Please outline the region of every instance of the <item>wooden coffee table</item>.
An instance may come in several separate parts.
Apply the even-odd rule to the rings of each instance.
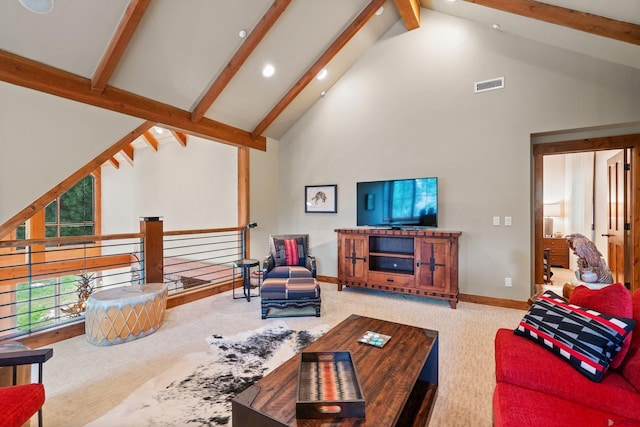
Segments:
[[[366,403],[365,418],[296,419],[296,399],[300,356],[296,355],[232,400],[232,422],[234,426],[361,426],[423,426],[428,423],[437,394],[438,374],[438,332],[426,329],[355,315],[351,315],[305,349],[305,351],[350,351],[354,362]],[[369,330],[392,337],[382,348],[357,342]]]

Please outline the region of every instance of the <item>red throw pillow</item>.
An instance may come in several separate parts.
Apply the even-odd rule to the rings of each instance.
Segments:
[[[294,266],[299,264],[299,258],[298,247],[296,239],[285,239],[284,242],[286,261],[286,265],[290,266]]]
[[[628,290],[620,283],[616,283],[599,289],[591,289],[583,285],[575,287],[571,295],[568,303],[590,308],[604,314],[619,317],[632,318],[633,310],[631,296]],[[628,352],[631,341],[632,332],[628,334],[622,345],[620,350],[612,360],[610,367],[615,369],[619,367]]]
[[[305,266],[306,262],[306,258],[304,240],[301,236],[293,239],[280,239],[274,238],[273,241],[275,252],[273,256],[275,260],[275,266]]]

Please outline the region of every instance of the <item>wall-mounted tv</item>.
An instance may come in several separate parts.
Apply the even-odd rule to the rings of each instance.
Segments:
[[[388,227],[437,227],[438,221],[438,182],[437,177],[429,177],[425,178],[403,179],[367,182],[357,182],[357,226]]]

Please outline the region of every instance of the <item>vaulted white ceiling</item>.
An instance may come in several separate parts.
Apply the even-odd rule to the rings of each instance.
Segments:
[[[419,0],[374,1],[364,0],[186,0],[55,0],[54,11],[43,15],[29,12],[16,0],[3,0],[0,4],[0,50],[94,82],[101,74],[107,88],[101,96],[110,100],[109,87],[137,96],[142,105],[147,101],[169,105],[175,109],[162,114],[189,113],[193,115],[210,86],[221,77],[228,77],[211,103],[199,106],[209,127],[218,123],[249,133],[249,138],[264,136],[278,138],[376,41],[401,18],[399,10],[407,13]],[[501,31],[640,69],[640,32],[637,26],[621,28],[633,42],[615,40],[617,21],[640,25],[640,3],[636,0],[547,0],[543,3],[529,0],[420,0],[419,6],[489,26],[497,22]],[[326,58],[327,51],[368,7],[385,5],[380,16],[369,13],[363,26]],[[565,21],[574,22],[596,32],[591,16],[610,18],[606,37],[564,26]],[[265,19],[272,19],[262,38],[242,63],[234,56],[247,47],[252,35]],[[133,20],[122,45],[114,50],[109,44],[119,36],[118,29],[127,18]],[[329,73],[324,81],[304,77],[320,60]],[[6,67],[15,75],[14,57],[0,57],[0,71]],[[267,62],[275,66],[275,75],[267,79],[260,74]],[[142,117],[137,111],[123,108],[121,112],[153,121],[156,117]],[[105,74],[100,62],[111,59],[112,72]],[[179,129],[176,123],[164,123],[158,119],[159,124],[190,133],[191,129]],[[562,25],[544,22],[559,13]],[[50,82],[53,86],[67,84],[65,79]],[[0,80],[16,83],[0,72]],[[138,15],[130,16],[129,9],[137,9]],[[239,37],[240,30],[247,31],[248,37]],[[279,8],[277,16],[269,15]],[[561,8],[548,10],[549,5]]]
[[[273,5],[289,3],[266,34],[206,112],[204,117],[251,132],[333,42],[369,4],[369,0],[300,0],[288,2],[268,0],[191,0],[187,1],[151,0],[108,81],[108,85],[186,111],[194,110],[208,88],[222,72]],[[0,49],[91,80],[129,5],[129,0],[57,0],[51,13],[44,15],[31,13],[21,6],[17,0],[6,0],[0,3]],[[392,2],[387,2],[383,13],[371,19],[356,34],[347,47],[327,64],[328,74],[324,81],[313,80],[262,134],[277,138],[332,85],[356,59],[400,18]],[[275,65],[275,75],[268,79],[261,76],[261,69],[268,63]],[[238,34],[244,29],[249,35],[243,39]]]
[[[601,59],[640,69],[640,31],[638,27],[630,28],[615,27],[616,22],[604,22],[611,34],[621,29],[629,40],[635,40],[635,43],[625,42],[608,37],[604,37],[591,33],[503,11],[498,8],[486,7],[481,4],[494,4],[498,6],[517,7],[506,1],[491,0],[474,2],[475,1],[420,0],[422,7],[431,9],[484,25],[488,27],[495,23],[500,24],[500,31],[581,53]],[[546,5],[556,6],[574,11],[558,19],[571,21],[576,25],[592,26],[594,21],[587,21],[589,17],[581,15],[588,14],[613,20],[640,25],[640,2],[632,0],[614,0],[610,1],[592,0],[545,0],[544,3],[530,1],[520,2],[515,0],[512,4],[521,3],[525,13],[540,14],[541,18],[560,14],[558,10],[544,10]],[[590,30],[597,32],[596,27]]]

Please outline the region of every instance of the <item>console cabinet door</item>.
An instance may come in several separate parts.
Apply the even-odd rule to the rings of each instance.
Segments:
[[[444,238],[418,238],[416,241],[416,252],[417,256],[416,267],[416,288],[421,289],[427,289],[431,291],[447,292],[451,292],[451,279],[450,275],[451,263],[450,259],[451,255],[451,243],[449,239]]]
[[[338,252],[340,257],[338,265],[338,274],[340,279],[344,278],[345,284],[349,284],[349,282],[365,282],[367,279],[367,274],[368,236],[362,235],[341,234],[339,241],[340,247]]]

